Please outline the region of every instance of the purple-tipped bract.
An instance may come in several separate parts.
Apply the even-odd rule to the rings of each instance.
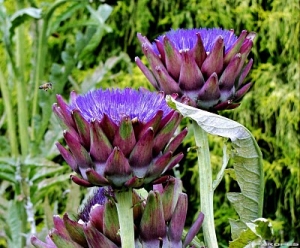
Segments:
[[[182,237],[188,209],[187,202],[187,195],[182,192],[182,184],[180,180],[170,177],[166,184],[155,185],[153,190],[150,191],[146,199],[142,198],[134,189],[132,197],[135,233],[134,237],[135,241],[135,247],[167,247],[178,248],[187,247],[199,231],[204,217],[201,212],[183,241]],[[61,218],[57,216],[53,217],[54,223],[54,227],[46,238],[45,243],[32,235],[31,241],[34,246],[38,248],[83,247],[102,247],[117,248],[122,247],[119,231],[119,224],[117,210],[115,203],[111,198],[105,198],[107,189],[100,188],[81,211],[77,217],[66,214]]]
[[[237,108],[239,101],[251,87],[251,83],[244,84],[243,82],[250,70],[253,63],[252,58],[246,63],[247,57],[251,50],[255,33],[243,30],[238,38],[233,31],[223,30],[219,28],[209,29],[186,29],[172,30],[157,38],[154,43],[150,43],[148,39],[140,34],[138,34],[138,38],[142,45],[143,52],[147,58],[150,66],[150,70],[146,67],[138,57],[136,57],[136,63],[154,87],[159,91],[163,91],[167,94],[177,95],[179,100],[192,106],[214,112],[220,110]]]
[[[71,94],[71,104],[65,103],[60,95],[57,96],[57,104],[53,104],[53,110],[64,129],[64,136],[68,149],[59,143],[57,143],[58,150],[69,165],[79,176],[71,176],[72,180],[76,183],[85,186],[101,186],[110,185],[114,188],[131,187],[140,187],[158,178],[166,171],[174,167],[183,157],[182,152],[174,156],[174,152],[187,134],[186,128],[172,140],[174,133],[182,118],[179,113],[169,108],[165,101],[163,93],[155,93],[145,90],[135,90],[127,88],[123,90],[119,89],[105,90],[100,89],[83,95]]]

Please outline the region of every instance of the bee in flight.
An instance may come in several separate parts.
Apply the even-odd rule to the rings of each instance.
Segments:
[[[53,87],[52,83],[48,82],[49,83],[45,83],[39,86],[39,89],[43,89],[44,91],[48,91],[48,90],[53,88]]]

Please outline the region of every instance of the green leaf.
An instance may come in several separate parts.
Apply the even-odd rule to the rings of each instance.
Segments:
[[[225,170],[225,173],[229,175],[232,179],[236,180],[236,177],[235,170],[231,168],[229,168]]]
[[[10,164],[2,163],[0,161],[0,172],[7,172],[13,174],[15,173],[15,166],[14,166]]]
[[[271,222],[268,220],[263,218],[259,218],[250,223],[246,223],[249,228],[250,229],[255,233],[261,238],[264,239],[269,240],[271,239],[273,235],[272,226]]]
[[[0,136],[0,156],[9,156],[11,153],[12,147],[11,149],[10,143],[8,137],[2,136]],[[3,117],[2,116],[1,121],[3,120],[4,122],[4,114]],[[9,117],[5,116],[5,120],[6,119]],[[3,94],[3,90],[2,93],[0,94]],[[1,127],[2,129],[2,126]]]
[[[41,17],[41,13],[42,13],[41,9],[34,8],[32,7],[28,7],[30,8],[25,8],[17,11],[12,15],[10,19],[11,23],[10,30],[9,29],[11,37],[12,36],[15,29],[17,27],[23,23],[28,19],[31,18],[40,19]]]
[[[0,181],[2,180],[11,182],[12,183],[16,183],[16,174],[15,176],[16,170],[16,160],[8,157],[0,157]]]
[[[80,55],[79,59],[82,60],[87,56],[89,56],[95,49],[99,45],[104,34],[104,32],[103,28],[99,27],[96,30],[95,27],[88,27],[87,29],[87,33],[88,35],[87,39],[89,39],[85,45],[85,46],[81,54]]]
[[[2,226],[6,225],[6,221],[5,219],[6,213],[8,206],[9,203],[5,198],[0,195],[0,226]]]
[[[80,55],[80,60],[84,60],[85,57],[90,55],[95,48],[99,45],[101,40],[102,40],[103,35],[107,32],[108,33],[112,32],[112,28],[105,24],[105,22],[111,13],[113,8],[108,5],[104,4],[105,5],[100,5],[98,9],[94,10],[91,6],[87,5],[87,8],[91,14],[91,26],[87,28],[86,37],[85,47]]]
[[[23,206],[23,202],[17,201],[10,201],[7,209],[6,216],[6,220],[7,228],[6,233],[9,237],[7,241],[8,243],[8,247],[23,247],[24,236],[22,235],[25,231],[23,228],[21,219],[22,220],[26,219],[25,215],[25,211]]]
[[[107,4],[102,4],[104,5],[100,5],[97,10],[98,15],[100,16],[103,22],[105,22],[111,14],[113,9],[111,6]]]
[[[45,225],[49,231],[54,226],[53,219],[53,215],[58,213],[54,213],[50,203],[49,204],[49,199],[47,194],[45,197],[45,199],[42,205],[43,205],[44,213],[44,219]]]
[[[25,14],[26,15],[33,18],[37,19],[41,18],[41,13],[42,13],[41,9],[30,7],[29,8],[25,8],[17,11],[11,16],[11,19],[12,23],[17,22],[18,18],[22,18]],[[21,21],[20,20],[18,21],[22,22],[25,20]]]
[[[38,167],[56,167],[60,166],[60,165],[52,161],[46,159],[42,157],[27,157],[24,161],[24,165]]]
[[[8,165],[12,166],[16,166],[17,161],[16,160],[16,159],[9,157],[0,157],[0,163],[8,164]]]
[[[45,179],[38,184],[38,190],[41,191],[46,191],[50,188],[60,183],[64,183],[69,181],[67,180],[70,180],[70,178],[69,174],[64,175],[64,174],[53,178],[49,178]]]
[[[118,56],[114,56],[107,59],[104,64],[102,62],[95,68],[94,72],[86,76],[83,81],[81,85],[81,92],[86,92],[97,87],[97,83],[101,82],[104,78],[116,65],[122,61],[126,62],[130,60],[127,54],[121,52]]]
[[[30,181],[35,182],[35,181],[39,181],[47,178],[48,177],[53,177],[53,176],[65,173],[66,169],[66,167],[61,166],[57,166],[55,167],[46,167],[38,168],[38,173],[36,173]]]
[[[50,34],[56,32],[60,27],[62,22],[66,21],[74,15],[75,15],[76,12],[81,9],[84,8],[87,3],[88,2],[83,1],[73,2],[75,3],[70,2],[71,5],[64,9],[65,11],[60,14],[57,16],[55,16],[55,20],[54,20],[49,23],[50,24],[49,31],[50,29]]]
[[[97,10],[95,10],[89,5],[87,5],[87,9],[88,9],[92,16],[98,23],[98,25],[102,25],[102,29],[103,27],[107,30],[105,31],[111,31],[111,28],[108,26],[104,25],[104,23],[110,15],[113,9],[112,8],[112,7],[106,4],[102,4],[104,5],[100,5]]]
[[[242,193],[231,192],[227,194],[228,199],[233,205],[240,218],[237,223],[231,221],[232,231],[232,237],[235,238],[239,236],[242,231],[246,229],[246,224],[262,216],[264,186],[263,173],[262,154],[254,138],[248,129],[236,122],[227,118],[180,103],[176,101],[169,96],[167,96],[167,100],[170,106],[174,108],[174,103],[177,110],[185,117],[192,119],[204,130],[209,134],[216,135],[228,138],[231,140],[234,150],[232,158],[236,179]]]
[[[237,239],[234,240],[229,243],[229,248],[237,248],[252,247],[256,247],[256,246],[260,247],[267,246],[267,244],[265,240],[270,240],[273,236],[271,223],[267,220],[263,218],[259,218],[249,223],[246,223],[247,227],[247,229],[242,231]]]
[[[66,204],[66,208],[65,212],[69,212],[67,213],[74,212],[74,213],[78,212],[78,206],[80,206],[81,199],[80,194],[80,186],[74,183],[71,183],[70,186],[70,190],[67,196]]]
[[[0,171],[0,180],[4,180],[5,182],[5,180],[15,184],[17,182],[16,179],[15,175],[11,173],[3,172]]]
[[[59,154],[58,150],[55,143],[63,137],[63,132],[62,134],[61,128],[57,119],[54,115],[53,113],[50,119],[50,126],[47,131],[45,135],[44,134],[44,139],[41,146],[43,148],[41,152],[41,156],[43,156],[49,159],[52,159]]]

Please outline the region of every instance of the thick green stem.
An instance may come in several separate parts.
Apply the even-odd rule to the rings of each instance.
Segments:
[[[18,113],[18,121],[19,133],[21,148],[21,153],[24,158],[27,154],[28,156],[29,146],[28,123],[28,109],[26,99],[27,94],[26,94],[25,71],[25,50],[26,52],[25,45],[25,38],[24,25],[20,25],[16,30],[16,66],[18,75],[15,75],[16,81],[17,91]],[[17,3],[17,9],[20,9],[24,8],[24,1],[19,0],[15,3]]]
[[[115,197],[117,201],[116,206],[117,206],[118,216],[120,227],[120,234],[122,246],[122,248],[130,248],[135,247],[134,238],[134,224],[133,215],[132,194],[132,189],[128,189],[130,190],[124,191],[115,192]]]
[[[207,133],[193,120],[194,135],[197,148],[198,164],[199,177],[200,185],[199,183],[200,191],[201,211],[204,215],[204,220],[202,225],[205,243],[208,248],[217,248],[218,246],[215,230],[214,223],[213,197],[213,193],[214,193],[212,185],[212,171],[210,159],[210,154]]]
[[[0,70],[0,88],[2,93],[2,97],[3,97],[6,116],[8,128],[9,140],[11,149],[11,153],[13,157],[17,157],[19,152],[18,151],[18,142],[16,132],[16,125],[15,116],[13,112],[13,110],[11,96],[8,86],[3,73],[1,69]]]
[[[28,168],[22,162],[28,154],[30,145],[28,130],[29,126],[28,113],[28,106],[26,98],[27,96],[27,86],[25,78],[26,62],[25,64],[26,57],[25,40],[25,28],[23,23],[17,27],[16,32],[16,52],[15,50],[16,62],[15,79],[17,91],[17,111],[18,121],[19,137],[21,149],[21,153],[20,174],[20,185],[15,187],[17,188],[20,186],[21,194],[24,198],[23,206],[25,210],[30,192],[30,187],[27,182],[28,176]],[[21,233],[27,233],[27,217],[25,213],[21,215],[22,228]],[[16,3],[17,10],[22,10],[25,6],[24,0],[17,0]],[[25,244],[25,236],[22,240],[22,248]]]

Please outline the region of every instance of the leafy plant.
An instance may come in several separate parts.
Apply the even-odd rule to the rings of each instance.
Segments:
[[[65,200],[64,191],[70,188],[69,178],[67,167],[61,165],[61,159],[56,159],[57,153],[54,149],[56,141],[61,138],[61,131],[57,129],[58,123],[53,117],[51,108],[55,97],[54,93],[62,93],[69,80],[74,69],[90,65],[81,63],[86,60],[88,54],[94,51],[105,34],[112,31],[105,23],[111,11],[111,7],[107,5],[92,5],[87,1],[68,2],[64,0],[60,0],[50,4],[46,4],[42,7],[27,7],[26,1],[17,1],[14,10],[10,9],[11,13],[4,7],[10,3],[1,1],[0,5],[1,43],[0,52],[4,55],[0,69],[0,81],[4,115],[8,127],[1,138],[10,145],[10,149],[1,149],[0,179],[1,187],[1,210],[3,214],[1,220],[1,233],[8,247],[24,247],[30,234],[37,232],[36,223],[42,226],[46,224],[54,206],[58,205],[56,211],[70,207]],[[55,55],[56,44],[53,36],[66,41],[68,36],[72,38],[73,32],[77,34],[73,42],[60,43],[63,52]],[[86,19],[82,22],[74,22],[72,32],[62,32],[68,21],[74,20],[77,13]],[[38,87],[49,79],[55,90],[42,91]],[[71,207],[76,211],[76,204]],[[77,197],[79,202],[81,197]],[[43,208],[51,211],[47,212]]]

